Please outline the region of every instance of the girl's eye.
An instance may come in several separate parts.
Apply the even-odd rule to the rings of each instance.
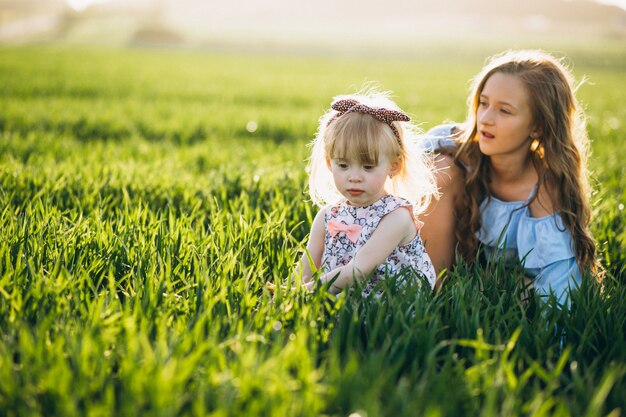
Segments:
[[[339,168],[344,169],[348,168],[348,164],[344,163],[339,163],[337,164]]]
[[[479,101],[479,106],[481,107],[485,107],[489,104],[485,101]]]
[[[509,115],[512,113],[509,110],[505,109],[501,109],[500,111],[505,114]]]
[[[373,165],[364,165],[363,168],[368,171],[373,169],[376,167]]]

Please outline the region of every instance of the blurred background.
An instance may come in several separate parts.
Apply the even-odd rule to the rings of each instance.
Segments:
[[[380,51],[404,53],[428,49],[434,44],[453,44],[477,38],[520,47],[518,38],[529,44],[534,39],[558,43],[585,43],[606,42],[626,46],[626,1],[558,0],[387,0],[383,1],[371,0],[231,0],[227,1],[201,0],[0,0],[0,44],[55,42],[74,44],[113,46],[132,46],[141,45],[174,48],[269,50],[315,50],[361,53]]]

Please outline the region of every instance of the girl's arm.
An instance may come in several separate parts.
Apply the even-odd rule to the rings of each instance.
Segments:
[[[435,163],[436,173],[436,180],[440,195],[439,200],[434,200],[424,214],[420,218],[424,223],[420,232],[426,251],[432,262],[437,275],[444,269],[450,270],[455,257],[456,237],[456,222],[454,210],[456,200],[462,191],[462,174],[454,162],[453,157],[446,155],[438,155]],[[436,285],[440,286],[439,280]]]
[[[352,286],[355,277],[361,280],[365,278],[389,256],[398,245],[408,243],[414,238],[417,231],[412,215],[407,209],[398,209],[384,216],[370,238],[347,265],[333,270],[321,276],[320,281],[324,284],[336,278],[330,288],[330,293],[337,294],[345,288]],[[311,290],[314,283],[310,282],[307,286]]]
[[[324,249],[325,227],[325,209],[320,209],[316,215],[312,225],[305,253],[303,253],[300,262],[296,268],[296,276],[302,273],[303,282],[306,283],[310,282],[313,274],[311,262],[312,260],[314,268],[319,270]]]
[[[420,219],[425,223],[420,232],[427,252],[438,276],[443,269],[450,269],[454,263],[457,241],[455,232],[456,228],[455,207],[457,199],[462,193],[464,180],[462,171],[455,163],[453,155],[457,145],[456,139],[463,134],[463,127],[456,124],[445,124],[434,127],[427,132],[423,143],[424,149],[438,154],[435,161],[435,178],[440,195],[439,199],[434,200]],[[436,288],[440,287],[442,281],[438,280],[436,284]]]

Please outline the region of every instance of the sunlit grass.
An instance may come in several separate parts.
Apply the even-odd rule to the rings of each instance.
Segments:
[[[305,196],[307,145],[333,95],[354,91],[366,80],[376,80],[395,92],[398,103],[427,128],[446,119],[462,119],[468,78],[480,68],[482,60],[420,60],[237,55],[138,51],[92,51],[45,47],[0,49],[0,399],[1,415],[348,415],[354,411],[364,415],[602,415],[624,413],[626,296],[624,287],[626,200],[623,136],[624,105],[623,71],[588,65],[574,68],[577,75],[587,74],[591,81],[580,88],[580,96],[587,107],[594,154],[591,161],[595,184],[593,229],[609,274],[603,293],[587,279],[574,298],[571,315],[557,309],[554,302],[521,304],[515,281],[521,271],[505,271],[501,265],[457,267],[441,294],[395,287],[393,278],[384,283],[383,297],[364,299],[358,292],[337,299],[321,291],[311,295],[281,290],[273,297],[264,288],[267,281],[279,282],[289,275],[316,210]],[[245,126],[252,120],[259,126],[252,133]]]

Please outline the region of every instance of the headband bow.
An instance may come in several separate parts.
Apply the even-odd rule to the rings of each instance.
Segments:
[[[382,108],[373,108],[361,103],[354,99],[343,99],[335,102],[331,105],[331,108],[339,112],[330,119],[329,124],[334,120],[346,113],[355,112],[368,114],[376,119],[389,125],[396,137],[400,139],[399,132],[392,122],[397,121],[408,121],[411,119],[406,115],[399,111]]]

